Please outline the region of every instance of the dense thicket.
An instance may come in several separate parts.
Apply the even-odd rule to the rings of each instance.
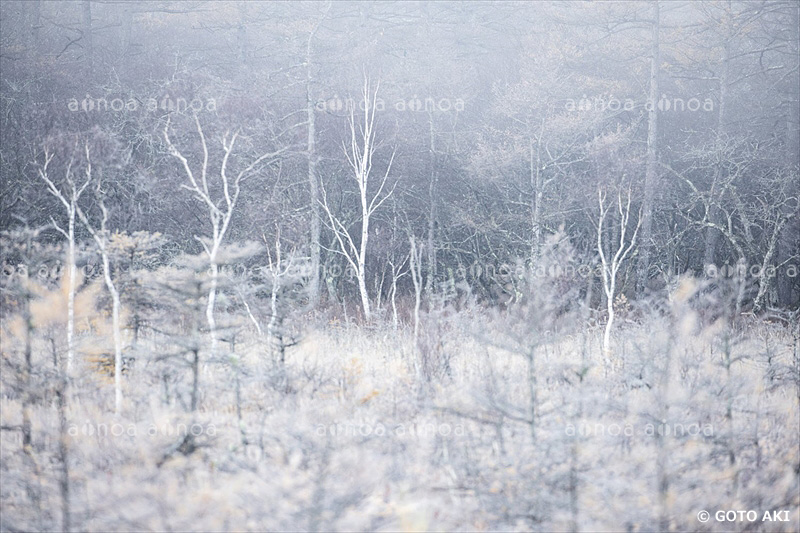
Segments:
[[[515,296],[508,277],[488,276],[484,273],[521,263],[535,266],[543,239],[562,228],[588,264],[597,254],[597,191],[633,191],[631,224],[643,222],[638,242],[620,272],[619,289],[632,301],[683,272],[731,277],[736,264],[747,267],[744,307],[794,307],[800,300],[798,280],[798,90],[798,7],[792,1],[649,3],[361,3],[73,2],[9,1],[2,4],[1,227],[46,225],[59,204],[37,176],[47,152],[55,155],[49,170],[61,181],[70,161],[81,166],[86,142],[102,179],[109,230],[160,232],[175,250],[200,252],[197,236],[209,232],[202,202],[181,188],[187,181],[181,164],[170,155],[163,133],[168,118],[174,141],[193,166],[199,166],[203,154],[193,119],[196,114],[208,140],[212,165],[218,165],[223,134],[241,132],[230,163],[239,170],[264,152],[281,151],[277,160],[258,168],[242,185],[243,196],[231,221],[229,242],[275,240],[276,235],[311,260],[313,297],[359,301],[357,277],[335,275],[349,266],[337,245],[331,220],[341,221],[359,246],[361,221],[358,186],[342,146],[349,149],[348,107],[359,107],[365,76],[378,86],[373,180],[366,187],[373,194],[394,152],[386,190],[395,189],[370,220],[363,275],[371,299],[389,296],[392,267],[408,254],[408,233],[422,242],[423,286],[465,279],[476,292],[495,301]],[[413,292],[410,276],[398,280],[401,295]],[[321,206],[323,192],[334,219],[329,220]],[[84,194],[87,213],[97,194]],[[90,238],[79,226],[77,240]]]

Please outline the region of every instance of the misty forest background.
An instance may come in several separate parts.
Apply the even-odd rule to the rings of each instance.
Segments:
[[[796,531],[800,522],[800,123],[800,6],[794,0],[658,2],[250,2],[89,0],[63,2],[9,1],[0,3],[0,228],[2,232],[1,530],[741,530]],[[758,520],[717,521],[716,510],[758,510]],[[777,510],[789,521],[761,520]]]

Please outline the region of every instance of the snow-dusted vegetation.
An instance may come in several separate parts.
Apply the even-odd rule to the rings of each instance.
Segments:
[[[0,336],[0,531],[798,531],[800,527],[800,255],[797,2],[784,1],[548,3],[111,1],[29,2],[0,3],[0,173]]]

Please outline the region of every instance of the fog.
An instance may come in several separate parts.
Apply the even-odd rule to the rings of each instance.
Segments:
[[[796,1],[457,2],[77,1],[5,1],[0,4],[0,230],[1,234],[0,531],[398,531],[798,531],[800,524],[800,9]]]

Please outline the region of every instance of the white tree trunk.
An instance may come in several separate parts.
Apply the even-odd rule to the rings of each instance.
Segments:
[[[212,357],[216,354],[217,340],[215,314],[215,306],[218,283],[218,265],[215,258],[211,258],[210,262],[211,276],[211,286],[209,290],[206,312],[206,317],[209,329],[210,343],[210,352]]]
[[[610,209],[605,203],[606,196],[602,191],[598,191],[600,211],[597,228],[597,248],[601,261],[603,286],[607,301],[607,321],[605,327],[603,341],[603,356],[605,372],[609,372],[612,363],[611,334],[615,317],[614,306],[614,301],[616,293],[616,279],[622,264],[635,245],[637,235],[642,222],[641,211],[635,230],[626,246],[627,227],[630,219],[631,191],[627,192],[627,202],[623,204],[622,195],[618,193],[617,210],[620,217],[619,224],[619,241],[615,249],[611,249],[612,255],[607,256],[603,245],[603,230],[606,217]]]
[[[345,224],[334,215],[327,202],[324,186],[322,188],[322,197],[321,206],[326,213],[332,230],[339,245],[337,252],[344,256],[349,264],[354,270],[357,278],[364,319],[370,321],[372,314],[366,280],[366,271],[365,267],[369,236],[369,227],[371,216],[393,192],[394,188],[383,194],[391,170],[395,154],[393,152],[385,172],[373,196],[369,191],[369,184],[372,172],[372,161],[375,150],[375,114],[377,110],[376,103],[378,88],[371,90],[369,80],[365,79],[363,91],[363,104],[361,108],[364,112],[364,123],[357,126],[354,109],[350,111],[349,123],[351,136],[349,149],[345,146],[344,151],[358,186],[361,208],[360,212],[361,232],[360,241],[357,245]]]
[[[71,373],[75,351],[75,320],[74,318],[75,296],[77,280],[76,251],[75,238],[75,211],[73,206],[69,213],[68,244],[69,277],[68,286],[68,309],[67,342],[68,348],[66,366],[67,375]]]
[[[271,315],[267,330],[268,330],[268,337],[270,345],[270,355],[273,362],[277,360],[277,351],[275,347],[276,330],[278,315],[277,299],[280,288],[280,277],[276,271],[272,276],[272,284],[270,300],[270,305]],[[280,269],[280,263],[276,268]]]
[[[75,344],[74,305],[77,280],[75,229],[76,216],[79,210],[78,202],[82,194],[91,181],[91,168],[88,145],[84,149],[87,160],[87,167],[84,181],[80,186],[76,183],[71,172],[71,162],[67,169],[65,179],[70,189],[67,195],[63,194],[53,181],[48,177],[48,168],[53,156],[49,151],[45,150],[45,162],[38,172],[41,179],[47,184],[49,192],[60,201],[66,210],[68,218],[68,227],[66,231],[56,224],[55,220],[51,219],[56,230],[66,237],[68,244],[68,268],[69,275],[68,286],[67,355],[66,374],[70,374],[75,356]]]
[[[613,301],[613,296],[608,296],[607,299],[607,312],[608,316],[604,331],[603,344],[603,352],[607,366],[610,362],[611,350],[611,333],[615,316]],[[614,288],[612,284],[610,294],[613,295],[614,291]]]
[[[414,318],[413,343],[414,356],[413,360],[415,369],[415,374],[418,381],[421,381],[423,377],[423,371],[420,351],[418,343],[419,333],[419,314],[421,301],[422,285],[422,277],[420,255],[414,237],[410,236],[410,257],[409,262],[414,288],[415,297]]]
[[[369,229],[370,219],[372,212],[370,209],[367,196],[368,174],[369,170],[365,162],[360,165],[361,169],[359,178],[359,183],[362,213],[361,238],[357,263],[357,275],[360,294],[365,321],[369,322],[371,319],[371,311],[369,297],[366,284],[366,255],[369,237]],[[368,154],[373,150],[372,143],[372,139],[369,139],[365,141],[364,153]]]
[[[391,291],[391,296],[392,316],[393,330],[397,331],[398,327],[398,316],[396,303],[397,283],[397,277],[393,276],[392,286]]]
[[[357,273],[358,283],[364,317],[368,323],[371,319],[371,311],[369,297],[366,285],[364,265],[363,263],[359,263],[359,272]]]
[[[415,349],[418,341],[419,323],[419,315],[421,304],[422,280],[420,255],[416,245],[415,239],[411,236],[410,243],[411,248],[410,257],[410,266],[415,296],[414,319],[414,329],[413,336]]]

